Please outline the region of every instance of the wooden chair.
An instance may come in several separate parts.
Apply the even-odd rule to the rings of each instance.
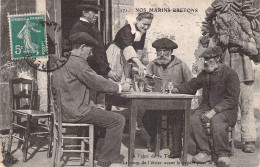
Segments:
[[[231,150],[231,156],[234,156],[234,148],[235,150],[234,142],[235,138],[234,140],[235,134],[235,128],[233,127],[229,127],[228,131],[229,141],[230,146]],[[206,123],[204,127],[206,128],[207,132],[207,136],[208,136],[211,148],[211,152],[213,152],[212,145],[213,141],[212,143],[212,137],[210,131],[210,123]]]
[[[10,103],[12,111],[11,115],[10,128],[8,147],[7,153],[11,153],[12,141],[13,137],[14,138],[18,139],[20,144],[20,141],[23,141],[23,146],[22,150],[23,154],[23,159],[24,163],[27,160],[28,144],[30,136],[35,135],[43,135],[47,134],[49,138],[49,141],[47,153],[47,157],[51,157],[52,138],[53,134],[53,115],[50,113],[41,112],[36,110],[34,110],[36,97],[35,96],[35,84],[33,80],[24,79],[22,78],[17,78],[19,79],[14,79],[10,80],[9,84],[10,88]],[[38,122],[36,127],[41,127],[45,129],[44,131],[36,132],[32,133],[31,129],[32,127],[33,120],[37,119],[37,122],[39,118],[45,118],[49,121],[47,125],[43,124],[38,124]],[[25,107],[21,108],[20,103],[22,99],[26,99],[30,102],[29,103],[28,107]],[[19,130],[24,130],[24,134],[22,138],[21,134],[21,131],[19,133],[19,137],[18,137],[12,133],[14,133],[14,128],[19,128]],[[21,118],[25,118],[26,125],[24,126],[21,122]],[[17,87],[18,89],[20,85],[23,90],[17,93]],[[24,86],[28,87],[25,89],[23,89],[23,85]],[[17,122],[15,122],[15,117],[17,120]]]
[[[80,153],[80,164],[82,167],[85,163],[85,154],[88,153],[89,157],[89,167],[93,167],[94,163],[94,154],[93,150],[94,144],[94,125],[90,124],[76,123],[66,123],[62,121],[61,100],[60,93],[59,89],[52,87],[52,102],[54,110],[54,144],[52,160],[52,166],[55,167],[60,167],[60,161],[61,157],[64,152],[73,153]],[[82,135],[81,137],[75,136],[66,136],[64,132],[63,133],[63,128],[67,128],[69,127],[73,127],[82,128]],[[82,144],[78,145],[65,145],[64,139],[71,140],[80,140]],[[88,128],[89,135],[86,138],[86,128]],[[88,145],[88,151],[86,147],[86,146],[86,142]],[[74,149],[78,147],[81,149]],[[74,148],[73,150],[67,148]]]

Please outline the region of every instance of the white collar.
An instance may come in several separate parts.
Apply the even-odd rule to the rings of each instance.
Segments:
[[[131,29],[131,33],[134,34],[135,34],[135,38],[134,41],[140,41],[142,36],[144,33],[141,32],[137,30],[136,25],[135,23],[131,24],[130,25]]]
[[[131,33],[134,34],[135,34],[137,30],[136,29],[135,23],[131,24],[130,25],[131,29]]]
[[[89,21],[83,17],[80,17],[80,20],[86,22],[90,23],[89,22]]]

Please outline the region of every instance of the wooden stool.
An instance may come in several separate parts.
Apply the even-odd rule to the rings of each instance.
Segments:
[[[19,79],[14,79],[9,81],[10,87],[10,99],[12,111],[10,125],[10,129],[8,147],[7,152],[11,154],[12,141],[13,137],[19,140],[23,141],[23,149],[22,147],[23,154],[23,159],[24,163],[27,159],[28,145],[28,143],[30,136],[35,135],[39,135],[48,134],[49,140],[50,140],[48,146],[47,157],[51,157],[51,152],[53,131],[53,115],[50,113],[46,113],[35,110],[33,110],[35,100],[34,81],[21,78],[17,78]],[[45,127],[45,131],[38,132],[32,133],[31,130],[32,120],[34,119],[38,119],[40,118],[46,118],[48,121],[48,125],[42,124],[37,124],[37,126]],[[22,99],[28,99],[29,103],[29,105],[28,109],[21,109],[20,104],[20,100]],[[24,130],[24,135],[25,136],[21,137],[21,133],[19,133],[19,137],[13,135],[14,131],[14,128],[18,128]],[[27,88],[18,93],[15,93],[14,86],[15,85],[17,85],[22,87],[22,85],[26,85]],[[21,122],[21,118],[25,118],[26,120],[26,126],[22,125]],[[15,122],[15,118],[17,119],[17,123]]]
[[[94,153],[93,149],[94,145],[94,125],[90,124],[76,123],[65,123],[62,121],[61,102],[59,89],[52,87],[52,102],[54,110],[54,144],[52,160],[52,166],[55,167],[60,167],[60,160],[63,153],[64,152],[69,152],[81,153],[80,158],[80,164],[82,167],[85,163],[85,154],[88,153],[89,155],[89,167],[93,167],[94,163]],[[82,131],[82,136],[78,137],[69,136],[65,136],[64,132],[62,130],[63,128],[67,128],[68,127],[72,127],[83,128]],[[82,144],[78,145],[65,145],[64,142],[65,139],[74,140],[80,140]],[[86,128],[88,128],[89,132],[88,137],[84,137],[86,136]],[[78,147],[81,149],[64,149],[67,148],[75,148]],[[86,148],[86,144],[88,144],[88,151]]]

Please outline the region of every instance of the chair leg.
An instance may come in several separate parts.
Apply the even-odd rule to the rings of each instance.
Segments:
[[[27,117],[27,123],[25,131],[24,141],[23,146],[23,162],[26,162],[28,149],[28,145],[30,133],[30,129],[31,117],[30,115],[25,116]]]
[[[83,166],[85,162],[85,153],[83,153],[85,152],[81,153],[80,158],[80,165]],[[85,142],[83,138],[81,141],[81,151],[84,151],[85,149]],[[85,137],[86,135],[86,129],[82,129],[82,137]]]
[[[58,141],[57,130],[55,126],[54,127],[54,138],[53,145],[52,154],[52,158],[51,167],[55,167],[57,160],[57,139]]]
[[[234,142],[235,138],[234,140],[235,134],[235,128],[233,128],[231,132],[231,156],[234,156],[234,151],[235,145],[234,147]]]
[[[7,153],[11,153],[12,141],[13,137],[13,133],[14,125],[13,126],[14,120],[14,114],[12,113],[11,119],[12,119],[10,123],[10,129],[8,142],[8,146]]]
[[[57,144],[58,148],[57,149],[57,155],[56,159],[58,159],[56,161],[57,167],[60,167],[60,163],[62,154],[62,150],[63,142],[62,135],[62,131],[61,127],[60,129],[57,127],[58,128],[57,133],[58,137]]]
[[[17,150],[18,149],[20,149],[23,143],[21,140],[18,140]],[[17,117],[17,124],[20,125],[21,125],[21,117],[17,116],[16,119]],[[18,134],[20,139],[24,138],[24,137],[21,131],[19,131]],[[26,129],[21,129],[24,130]]]
[[[89,128],[89,167],[93,167],[94,165],[94,125],[90,125]]]
[[[53,139],[53,117],[49,117],[51,118],[48,118],[49,122],[49,141],[47,153],[47,158],[51,158],[52,143]]]

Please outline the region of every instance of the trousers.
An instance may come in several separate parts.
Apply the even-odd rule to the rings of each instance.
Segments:
[[[106,128],[105,136],[104,141],[104,145],[102,146],[100,155],[98,161],[108,163],[112,163],[114,159],[117,159],[120,153],[123,133],[124,128],[125,124],[125,119],[121,114],[115,113],[94,107],[92,107],[92,108],[88,114],[79,121],[81,123],[85,123],[92,124],[99,127],[104,128]]]
[[[240,88],[239,107],[239,111],[241,114],[241,132],[242,142],[245,142],[256,141],[257,134],[256,133],[256,127],[253,109],[252,110],[253,96],[253,83],[249,83],[241,82],[240,84]]]
[[[223,113],[218,113],[212,117],[210,121],[210,130],[212,135],[213,141],[213,150],[215,154],[219,157],[224,157],[228,156],[229,157],[231,153],[231,151],[229,147],[228,134],[228,121],[226,117]],[[200,153],[204,153],[210,155],[211,153],[210,145],[206,132],[207,134],[206,129],[202,126],[201,117],[206,111],[202,110],[196,110],[190,117],[190,131],[191,137],[196,144],[197,151]]]

